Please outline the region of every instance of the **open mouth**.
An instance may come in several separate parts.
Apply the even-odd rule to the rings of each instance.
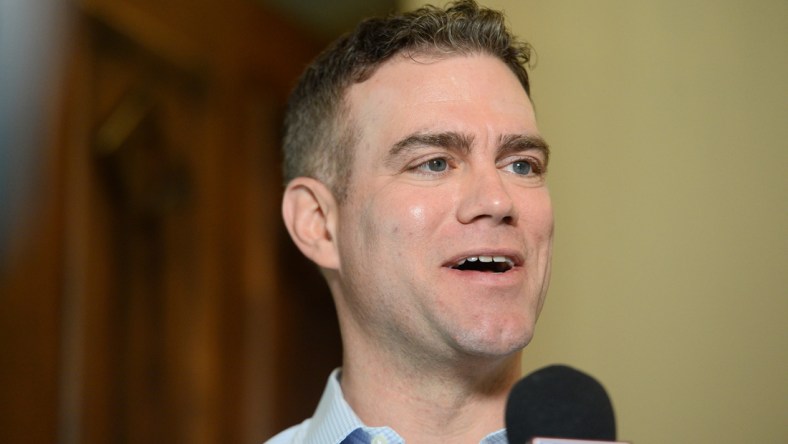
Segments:
[[[460,260],[450,268],[462,271],[473,271],[497,273],[503,273],[512,269],[515,263],[513,259],[505,256],[470,256]]]

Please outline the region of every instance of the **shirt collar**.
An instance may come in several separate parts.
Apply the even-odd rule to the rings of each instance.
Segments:
[[[366,435],[367,443],[371,440],[371,436],[382,435],[386,437],[389,444],[405,442],[393,430],[387,427],[370,428],[364,425],[344,398],[340,384],[341,368],[336,368],[330,375],[325,389],[305,436],[304,444],[322,444],[329,443],[340,444],[350,437],[349,442],[360,442],[358,439]],[[507,444],[505,428],[485,437],[479,444]]]
[[[341,375],[341,369],[337,368],[330,375],[327,384],[317,408],[312,418],[311,423],[304,440],[305,444],[339,443],[356,430],[363,427],[363,424],[343,397],[339,379]]]
[[[401,444],[405,441],[389,427],[367,427],[357,416],[344,398],[340,384],[341,369],[337,368],[331,373],[325,389],[304,439],[304,444],[323,444],[328,443],[341,444],[353,444],[377,442],[385,442],[389,444]]]

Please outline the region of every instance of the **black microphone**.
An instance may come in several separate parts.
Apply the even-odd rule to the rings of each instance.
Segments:
[[[534,372],[519,381],[510,392],[506,407],[505,420],[509,444],[523,444],[536,437],[553,437],[557,438],[614,441],[616,437],[616,423],[611,402],[603,386],[594,378],[580,371],[564,365],[552,365]]]

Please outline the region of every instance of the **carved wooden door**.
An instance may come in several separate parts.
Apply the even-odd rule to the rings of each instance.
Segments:
[[[40,442],[87,443],[140,443],[163,442],[208,443],[257,442],[311,414],[329,370],[339,364],[339,343],[332,303],[315,269],[295,252],[280,223],[279,125],[284,98],[298,73],[319,47],[291,26],[246,0],[86,0],[75,3],[73,34],[58,135],[51,149],[45,214],[52,216],[34,230],[55,246],[48,252],[40,245],[30,245],[32,261],[20,263],[2,284],[8,292],[38,294],[29,304],[54,304],[43,330],[54,336],[36,344],[23,344],[14,352],[23,357],[37,347],[48,350],[40,383],[47,387],[47,395],[23,402],[21,389],[5,408],[16,409],[20,421],[1,420],[10,440],[32,436],[23,429],[41,426]],[[40,274],[57,280],[43,289],[33,281]],[[12,383],[18,375],[11,374],[2,381]]]

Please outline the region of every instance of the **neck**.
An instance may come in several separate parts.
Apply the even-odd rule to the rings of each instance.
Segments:
[[[424,365],[388,359],[386,354],[345,354],[341,384],[345,398],[363,422],[371,427],[390,426],[410,444],[442,442],[447,443],[479,442],[483,437],[504,427],[504,412],[508,393],[521,374],[520,353],[498,359],[471,357],[451,363]]]

